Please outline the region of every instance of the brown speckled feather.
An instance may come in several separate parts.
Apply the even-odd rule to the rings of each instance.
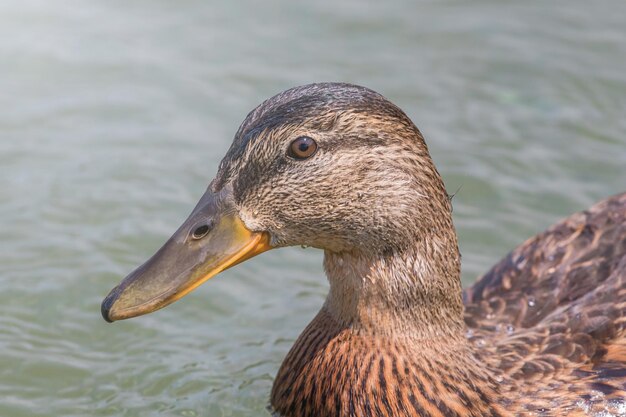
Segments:
[[[626,286],[626,193],[599,203],[587,211],[575,214],[518,247],[463,294],[466,306],[465,315],[469,348],[447,342],[372,337],[338,325],[323,309],[302,334],[285,360],[275,382],[271,400],[287,416],[590,416],[605,417],[626,415]]]
[[[502,371],[502,387],[509,391],[509,398],[515,399],[516,408],[542,412],[548,415],[626,415],[626,193],[600,202],[587,211],[575,214],[521,245],[507,256],[464,293],[469,338],[489,366]]]
[[[286,416],[399,416],[422,416],[445,417],[454,416],[495,417],[509,415],[503,406],[496,403],[495,382],[487,372],[480,370],[469,348],[429,341],[416,344],[414,340],[389,339],[358,334],[348,329],[339,329],[335,321],[322,311],[304,331],[285,360],[277,376],[272,394],[272,403]],[[455,376],[446,379],[446,374]]]

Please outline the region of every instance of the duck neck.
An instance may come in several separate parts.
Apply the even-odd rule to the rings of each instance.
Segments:
[[[375,257],[357,253],[326,253],[324,262],[331,286],[325,305],[296,341],[280,368],[272,389],[271,404],[277,415],[288,417],[347,417],[351,416],[402,417],[418,417],[463,415],[468,417],[509,416],[499,403],[498,386],[491,373],[477,358],[464,333],[463,312],[458,271],[458,256],[447,263],[447,270],[440,261],[435,262],[417,250]]]
[[[442,241],[427,245],[426,241],[433,243],[433,236],[401,251],[391,251],[376,255],[364,252],[325,252],[324,265],[330,284],[330,289],[323,309],[341,325],[358,333],[384,337],[399,336],[423,340],[444,337],[450,342],[455,339],[464,340],[463,303],[461,293],[459,255],[455,237],[447,242]]]

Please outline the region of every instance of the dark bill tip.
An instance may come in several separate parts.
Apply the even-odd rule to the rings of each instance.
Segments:
[[[114,302],[117,297],[117,291],[113,290],[103,301],[101,305],[101,313],[104,320],[110,323],[114,322],[110,315],[110,311],[112,306]]]

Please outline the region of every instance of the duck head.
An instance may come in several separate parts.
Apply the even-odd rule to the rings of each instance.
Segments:
[[[433,271],[434,274],[458,275],[456,240],[451,221],[449,200],[420,132],[401,110],[378,93],[366,88],[347,84],[327,83],[295,87],[266,100],[248,115],[237,132],[231,147],[222,161],[216,176],[187,220],[154,256],[124,279],[102,302],[102,314],[107,321],[129,318],[157,310],[180,298],[217,273],[271,248],[302,245],[323,249],[327,258],[346,256],[377,259],[404,253],[411,247],[426,253],[403,260],[417,264],[426,258],[451,256],[455,261],[431,262],[435,265],[448,265],[452,271]]]

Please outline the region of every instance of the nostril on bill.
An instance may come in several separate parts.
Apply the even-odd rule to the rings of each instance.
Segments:
[[[204,224],[197,227],[193,231],[191,235],[192,238],[196,240],[202,239],[204,237],[209,233],[212,227],[212,223],[207,223],[209,224]]]

